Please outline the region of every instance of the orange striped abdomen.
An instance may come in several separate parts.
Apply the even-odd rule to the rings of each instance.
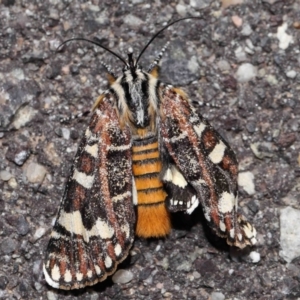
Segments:
[[[163,187],[163,184],[159,177],[162,167],[160,156],[158,149],[158,140],[148,139],[133,143],[133,171],[137,193],[137,219],[136,234],[141,237],[147,238],[152,237],[161,237],[165,236],[170,232],[171,224],[169,214],[165,206],[165,200],[167,195]]]

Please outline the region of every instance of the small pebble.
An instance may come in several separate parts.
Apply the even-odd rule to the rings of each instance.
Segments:
[[[12,76],[16,79],[20,81],[25,79],[24,71],[21,69],[17,68],[15,69],[11,72],[11,76]]]
[[[112,276],[112,280],[114,283],[118,283],[123,284],[130,282],[133,278],[133,273],[129,271],[121,269],[120,269]]]
[[[13,252],[17,249],[18,243],[13,239],[9,237],[2,239],[2,241],[0,247],[1,247],[1,251],[6,254],[9,254]]]
[[[45,233],[46,231],[46,229],[42,227],[39,227],[35,232],[33,237],[34,241],[34,242],[41,238]]]
[[[209,6],[209,1],[201,0],[190,0],[190,6],[198,9],[202,9],[208,6]]]
[[[61,43],[61,41],[57,39],[52,39],[48,42],[49,44],[49,49],[52,51],[56,51]]]
[[[14,161],[17,165],[22,166],[27,159],[30,155],[30,151],[28,150],[21,150],[20,152],[16,153],[14,157]]]
[[[294,28],[299,29],[300,29],[300,22],[299,21],[295,21],[293,24]]]
[[[241,35],[247,37],[245,36],[250,36],[252,32],[252,29],[250,25],[248,24],[244,24],[241,32]]]
[[[250,252],[249,256],[253,263],[258,263],[260,260],[260,254],[258,252],[254,251],[253,251],[251,252]]]
[[[126,15],[124,19],[124,23],[131,27],[136,28],[137,28],[143,24],[145,22],[139,18],[131,14],[127,14],[129,15]]]
[[[239,4],[243,3],[244,0],[221,0],[222,4],[222,8],[224,9],[230,6],[238,5]]]
[[[280,243],[281,249],[278,254],[287,262],[289,263],[295,258],[300,256],[300,232],[298,226],[294,225],[300,223],[300,210],[293,208],[289,206],[280,210]]]
[[[255,143],[251,143],[250,146],[250,147],[255,156],[260,159],[268,158],[273,157],[274,154],[272,149],[273,143],[267,142],[259,142]]]
[[[17,225],[16,227],[19,234],[23,236],[27,234],[28,233],[30,228],[29,225],[29,224],[23,215],[21,215],[20,217],[19,215],[18,221],[16,225]]]
[[[293,70],[289,70],[291,71],[287,71],[286,74],[287,77],[293,79],[297,76],[297,72]]]
[[[212,292],[211,294],[211,298],[209,299],[214,300],[224,300],[225,298],[225,296],[220,292]]]
[[[9,281],[7,277],[5,276],[0,276],[0,290],[5,290],[6,287]]]
[[[13,176],[10,172],[6,170],[2,170],[1,172],[0,170],[0,178],[2,181],[6,181],[10,180]]]
[[[179,3],[179,4],[176,5],[176,10],[178,14],[182,17],[185,17],[187,12],[186,6],[183,5]]]
[[[277,35],[276,35],[279,41],[279,48],[284,50],[288,48],[291,42],[292,44],[293,40],[293,37],[290,35],[286,33],[286,32],[288,25],[287,23],[283,23],[282,25],[278,27],[277,31]]]
[[[62,137],[67,140],[70,138],[70,130],[67,128],[62,128]]]
[[[28,123],[33,119],[37,112],[36,110],[31,107],[27,105],[21,108],[20,109],[15,116],[13,123],[14,127],[17,129],[19,129],[24,126]]]
[[[41,183],[43,180],[47,172],[46,168],[38,163],[32,162],[30,163],[29,163],[25,170],[25,176],[26,176],[28,181],[32,183]]]
[[[278,80],[277,80],[276,76],[275,76],[271,74],[270,74],[266,76],[266,81],[271,85],[276,86],[278,84]]]
[[[241,19],[239,16],[235,15],[231,17],[232,21],[236,27],[241,27],[243,23],[242,17]]]
[[[235,54],[235,56],[238,62],[242,62],[247,60],[247,55],[243,48],[239,46],[234,52]]]
[[[249,195],[254,195],[255,193],[255,187],[254,180],[254,176],[252,172],[246,171],[248,172],[240,172],[238,175],[238,185],[242,187],[247,193]]]
[[[168,292],[167,292],[163,294],[163,297],[168,299],[172,299],[173,295],[172,293]]]
[[[251,64],[249,63],[245,63],[240,66],[239,67],[236,73],[236,78],[238,82],[244,83],[249,81],[257,76],[257,68]]]
[[[57,300],[58,298],[58,294],[54,293],[56,292],[51,291],[47,291],[47,300]]]
[[[221,60],[217,62],[217,65],[220,70],[220,71],[225,72],[229,71],[231,68],[231,67],[228,61],[225,60]]]

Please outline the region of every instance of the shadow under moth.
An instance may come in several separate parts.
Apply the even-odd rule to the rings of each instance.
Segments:
[[[167,25],[154,35],[141,52],[137,59],[133,60],[133,54],[129,52],[127,61],[117,54],[97,42],[79,38],[64,41],[81,40],[88,41],[99,46],[114,55],[124,63],[123,75],[116,77],[108,68],[110,88],[96,100],[91,119],[80,143],[62,199],[58,214],[46,252],[43,270],[47,283],[57,289],[77,289],[96,284],[115,272],[117,267],[128,255],[136,235],[143,238],[164,237],[171,231],[170,213],[180,211],[190,214],[201,204],[207,222],[217,235],[226,239],[228,245],[242,248],[256,244],[256,230],[245,218],[237,213],[237,187],[238,165],[235,154],[228,144],[214,128],[200,115],[190,99],[183,90],[163,83],[159,81],[159,63],[165,48],[145,73],[138,64],[139,59],[150,44],[160,33],[180,19]]]

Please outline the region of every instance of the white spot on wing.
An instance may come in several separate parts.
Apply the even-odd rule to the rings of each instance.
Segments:
[[[45,267],[45,265],[43,265],[43,272],[46,280],[49,285],[55,288],[59,288],[59,283],[52,280],[52,279],[48,273]]]
[[[206,126],[204,123],[201,123],[201,124],[197,126],[195,124],[193,127],[195,131],[199,138],[200,137],[201,137],[203,131],[205,130]]]
[[[63,238],[61,234],[58,232],[54,230],[56,229],[53,229],[51,233],[51,238],[58,239]]]
[[[74,170],[73,179],[78,183],[84,187],[84,188],[89,189],[92,187],[94,180],[94,176],[92,175],[86,175],[85,173],[81,172],[80,172],[76,169]]]
[[[226,227],[224,222],[220,221],[219,224],[220,230],[224,232],[226,231]]]
[[[205,217],[208,222],[212,221],[211,220],[210,212],[209,211],[205,211],[204,214]]]
[[[124,193],[113,197],[112,200],[114,202],[116,202],[124,199],[128,197],[131,197],[132,193],[131,195],[131,192],[128,191]]]
[[[59,267],[55,264],[51,270],[51,276],[53,280],[58,281],[60,278],[61,277]]]
[[[58,222],[59,224],[65,228],[65,229],[74,234],[78,234],[82,235],[85,230],[84,225],[83,227],[82,219],[81,215],[79,211],[75,211],[70,213],[65,213],[67,212],[62,211],[59,217]]]
[[[87,140],[92,141],[94,141],[98,139],[96,134],[93,134],[88,127],[85,132],[85,138],[86,136]]]
[[[209,155],[210,160],[215,164],[217,164],[221,162],[223,158],[226,147],[226,146],[221,140],[214,148],[210,154]]]
[[[224,214],[228,212],[232,212],[233,208],[234,208],[235,200],[235,196],[232,194],[227,192],[223,192],[218,202],[218,208],[219,212]]]
[[[82,281],[83,277],[83,273],[78,272],[77,271],[76,276],[77,281]]]
[[[168,168],[164,174],[163,178],[161,178],[165,181],[171,182],[172,180],[172,172],[170,168]]]
[[[174,143],[183,139],[186,137],[187,137],[187,133],[186,132],[182,132],[179,136],[173,136],[172,138],[168,139],[169,138],[165,138],[163,139],[167,142],[171,142]]]
[[[118,256],[122,253],[122,249],[120,245],[121,244],[117,244],[114,249],[116,256]]]
[[[64,281],[67,282],[71,282],[72,281],[72,277],[71,273],[69,269],[68,268],[65,272],[64,277]]]
[[[190,214],[198,207],[199,203],[198,197],[197,199],[196,196],[193,196],[192,199],[192,204],[190,208],[188,208],[186,212],[189,214]]]
[[[98,156],[98,144],[95,144],[91,146],[89,145],[88,144],[85,148],[85,151],[91,155],[92,157],[97,158]]]
[[[88,278],[90,278],[94,275],[93,274],[92,270],[88,270],[87,275]]]
[[[172,183],[182,188],[184,188],[187,184],[186,180],[185,179],[179,170],[174,166],[172,166]]]
[[[242,242],[242,234],[240,233],[238,233],[237,236],[240,242],[241,240]]]
[[[108,256],[107,255],[104,262],[106,267],[106,268],[110,268],[112,265],[112,259]]]
[[[178,186],[182,188],[186,187],[187,183],[187,182],[181,173],[175,165],[172,165],[171,167],[167,169],[164,175],[163,180],[165,181],[172,182],[173,184]]]
[[[98,236],[103,239],[111,239],[114,234],[114,229],[108,224],[104,221],[99,218],[98,218],[94,226],[88,231],[86,231],[86,234],[90,237],[94,236]],[[86,239],[84,234],[84,240],[88,241],[88,236]]]
[[[257,243],[257,239],[254,237],[253,236],[250,240],[253,246],[254,245]]]
[[[92,133],[88,127],[85,132],[85,136],[88,140],[92,134]]]
[[[131,142],[130,144],[119,146],[110,145],[108,148],[110,151],[123,151],[128,149],[132,147]]]
[[[245,235],[248,239],[251,239],[255,237],[256,235],[256,229],[253,227],[252,226],[250,223],[245,223],[247,224],[242,227],[244,231]]]
[[[99,266],[97,265],[94,266],[96,271],[97,275],[100,275],[101,274],[101,270]]]

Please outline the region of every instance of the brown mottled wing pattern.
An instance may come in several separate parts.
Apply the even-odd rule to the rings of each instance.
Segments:
[[[108,93],[103,97],[93,115],[79,147],[67,186],[61,204],[59,211],[46,252],[44,267],[45,278],[52,287],[63,289],[75,289],[91,285],[103,280],[115,271],[118,264],[126,258],[133,241],[135,220],[132,197],[131,133],[127,126],[121,129],[118,117],[112,103],[114,97]]]
[[[163,86],[160,91],[161,95],[161,104],[160,111],[162,144],[166,151],[170,156],[177,170],[183,178],[187,185],[183,184],[183,188],[188,188],[189,192],[187,195],[186,202],[191,202],[192,199],[190,185],[193,187],[195,195],[192,207],[188,209],[188,205],[182,203],[184,200],[181,199],[181,207],[177,203],[171,202],[169,206],[177,206],[174,210],[184,210],[191,213],[200,202],[206,219],[211,227],[219,236],[228,238],[226,243],[242,248],[248,245],[252,245],[256,243],[256,232],[254,227],[250,223],[246,222],[242,216],[238,216],[236,212],[237,206],[237,186],[238,164],[234,153],[227,143],[201,115],[196,110],[185,94],[181,90],[168,86]],[[169,178],[169,182],[174,182],[172,174],[168,176],[166,171],[163,175],[163,179]]]

